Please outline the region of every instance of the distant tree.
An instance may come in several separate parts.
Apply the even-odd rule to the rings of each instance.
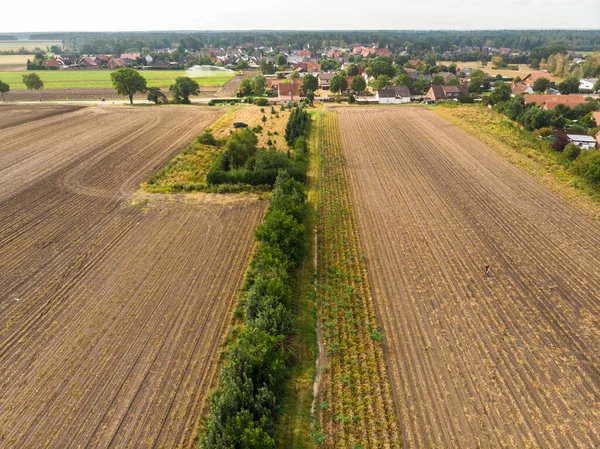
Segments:
[[[146,92],[146,80],[137,70],[130,68],[121,68],[110,74],[113,85],[119,95],[127,95],[130,100],[130,104],[133,104],[133,95],[138,92]]]
[[[355,64],[349,64],[347,71],[348,75],[353,77],[359,74],[359,69],[357,65]]]
[[[377,79],[381,75],[385,75],[389,77],[395,76],[395,70],[393,66],[388,62],[384,60],[376,60],[371,63],[367,69],[367,74]]]
[[[517,75],[513,80],[513,83],[516,84],[521,83],[522,81],[521,77]]]
[[[413,84],[413,88],[416,94],[424,94],[428,91],[431,86],[431,85],[430,81],[424,78],[420,78],[422,79],[417,79]]]
[[[351,86],[352,90],[353,90],[359,94],[360,94],[364,91],[365,91],[367,85],[365,80],[362,76],[358,75],[355,75],[352,80]]]
[[[551,82],[548,78],[542,77],[543,78],[538,78],[533,84],[533,90],[536,92],[545,92],[550,86]]]
[[[448,72],[455,74],[456,74],[457,70],[457,65],[455,63],[451,63],[448,67]]]
[[[189,95],[198,95],[200,91],[199,85],[196,81],[191,78],[185,76],[176,78],[175,82],[169,88],[175,100],[175,102],[185,104],[190,104]]]
[[[247,61],[243,59],[240,58],[237,63],[236,68],[236,70],[244,70],[248,69],[249,66]]]
[[[579,92],[579,88],[580,82],[577,77],[567,77],[563,82],[559,83],[558,88],[561,94],[573,94]]]
[[[334,93],[342,93],[346,91],[348,87],[348,83],[346,77],[340,74],[336,74],[331,78],[330,83],[330,90]]]
[[[257,75],[252,78],[252,86],[254,95],[261,96],[265,93],[267,81],[265,77],[262,75]]]
[[[493,105],[501,102],[508,101],[511,97],[512,90],[510,86],[502,81],[495,81],[493,84],[494,89],[492,91],[489,96],[489,103]]]
[[[600,90],[600,77],[595,83],[593,87],[594,92],[599,92]]]
[[[445,84],[445,80],[444,79],[441,75],[434,75],[432,79],[432,85],[441,85]]]
[[[0,79],[0,92],[2,95],[3,101],[5,101],[5,94],[9,92],[10,91],[10,87],[8,83],[2,82]]]
[[[287,58],[285,54],[281,53],[279,55],[278,53],[276,60],[276,64],[281,67],[286,66],[287,64]]]
[[[160,87],[149,87],[147,90],[148,94],[147,97],[148,101],[152,101],[156,104],[162,103],[166,103],[167,102],[167,98],[165,94],[161,91]]]
[[[303,77],[301,87],[301,93],[304,97],[305,96],[310,92],[315,92],[318,88],[318,80],[315,76],[311,74],[308,74]]]
[[[54,54],[59,54],[61,52],[61,48],[55,45],[52,45],[50,48],[50,52]]]
[[[253,84],[251,79],[247,78],[248,79],[243,79],[240,84],[240,93],[244,96],[248,96],[252,94],[253,90]]]
[[[448,78],[446,82],[447,85],[460,85],[461,81],[459,77],[457,76],[453,76],[449,78]]]
[[[36,90],[43,89],[44,85],[43,81],[40,78],[36,73],[31,73],[29,74],[23,75],[22,78],[23,82],[28,90]]]
[[[386,75],[381,74],[383,75],[379,75],[372,85],[373,89],[377,91],[383,89],[387,86],[390,85],[390,78]]]
[[[266,123],[267,119],[266,115],[263,115],[261,119],[263,123]]]
[[[299,73],[298,75],[297,71],[292,71],[290,74],[290,79],[294,79],[299,78]]]
[[[403,86],[412,87],[412,79],[407,74],[403,73],[397,76],[395,83],[395,85],[399,86]]]
[[[469,86],[469,91],[476,93],[481,93],[483,84],[487,76],[481,69],[476,69],[471,72]]]

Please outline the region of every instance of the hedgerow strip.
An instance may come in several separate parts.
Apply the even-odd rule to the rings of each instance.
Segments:
[[[224,364],[220,374],[219,386],[212,399],[209,417],[199,446],[204,449],[215,448],[274,448],[276,424],[281,410],[281,404],[288,372],[289,351],[286,347],[296,321],[291,304],[297,270],[305,255],[306,233],[302,223],[306,213],[306,195],[304,185],[290,176],[287,171],[281,170],[277,177],[264,222],[256,231],[255,236],[258,243],[247,271],[239,302],[243,323],[231,333],[231,341],[226,347]],[[299,136],[294,143],[296,157],[306,157],[307,145],[303,137]]]

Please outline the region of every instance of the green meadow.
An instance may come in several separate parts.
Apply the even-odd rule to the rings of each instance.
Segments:
[[[44,83],[44,89],[67,89],[90,88],[113,88],[110,77],[111,71],[105,70],[43,70],[39,71],[30,71],[0,72],[0,80],[9,84],[12,90],[26,90],[25,86],[22,81],[22,76],[29,73],[37,73]],[[167,87],[172,84],[177,77],[182,76],[186,76],[186,71],[170,70],[144,70],[139,72],[147,79],[148,86],[161,87]],[[220,86],[226,83],[230,78],[234,76],[233,72],[229,73],[217,72],[203,72],[202,76],[194,77],[201,86]]]

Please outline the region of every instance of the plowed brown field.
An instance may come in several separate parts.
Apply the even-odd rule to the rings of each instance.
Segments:
[[[132,207],[127,201],[139,184],[218,117],[219,111],[197,108],[86,108],[3,129],[0,148],[0,448],[165,448],[190,446],[206,394],[215,381],[218,348],[229,321],[234,298],[253,244],[252,233],[264,211],[263,201],[229,201],[224,205],[202,198],[196,201],[151,201],[143,207]]]
[[[366,254],[378,315],[384,330],[387,358],[406,448],[595,448],[600,440],[600,225],[509,163],[484,144],[424,108],[347,108],[338,110],[343,149],[346,156],[361,239]],[[490,277],[484,275],[484,265],[491,265]]]

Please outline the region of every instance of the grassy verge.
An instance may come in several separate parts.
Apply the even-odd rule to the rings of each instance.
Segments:
[[[540,181],[551,190],[570,201],[578,207],[600,219],[600,189],[580,176],[576,175],[571,168],[571,162],[562,154],[553,150],[547,141],[543,141],[533,134],[521,128],[504,116],[484,107],[473,105],[462,105],[458,106],[439,106],[434,109],[437,114],[470,133],[489,146],[509,161]]]
[[[141,185],[141,191],[148,193],[173,193],[185,191],[202,191],[206,190],[206,175],[220,151],[216,146],[207,145],[194,141],[189,145],[180,153],[167,163],[167,165],[157,172],[146,182]]]
[[[290,371],[290,378],[284,394],[282,416],[276,435],[277,447],[281,449],[306,449],[315,447],[312,432],[313,417],[311,410],[313,399],[313,387],[315,376],[315,368],[317,353],[316,312],[315,271],[314,263],[316,247],[314,233],[317,217],[315,212],[318,199],[317,182],[318,168],[315,123],[313,118],[310,136],[310,162],[307,180],[308,211],[304,224],[307,231],[307,253],[298,275],[297,293],[294,297],[293,310],[298,319],[296,330],[292,342],[293,352],[295,359]]]

